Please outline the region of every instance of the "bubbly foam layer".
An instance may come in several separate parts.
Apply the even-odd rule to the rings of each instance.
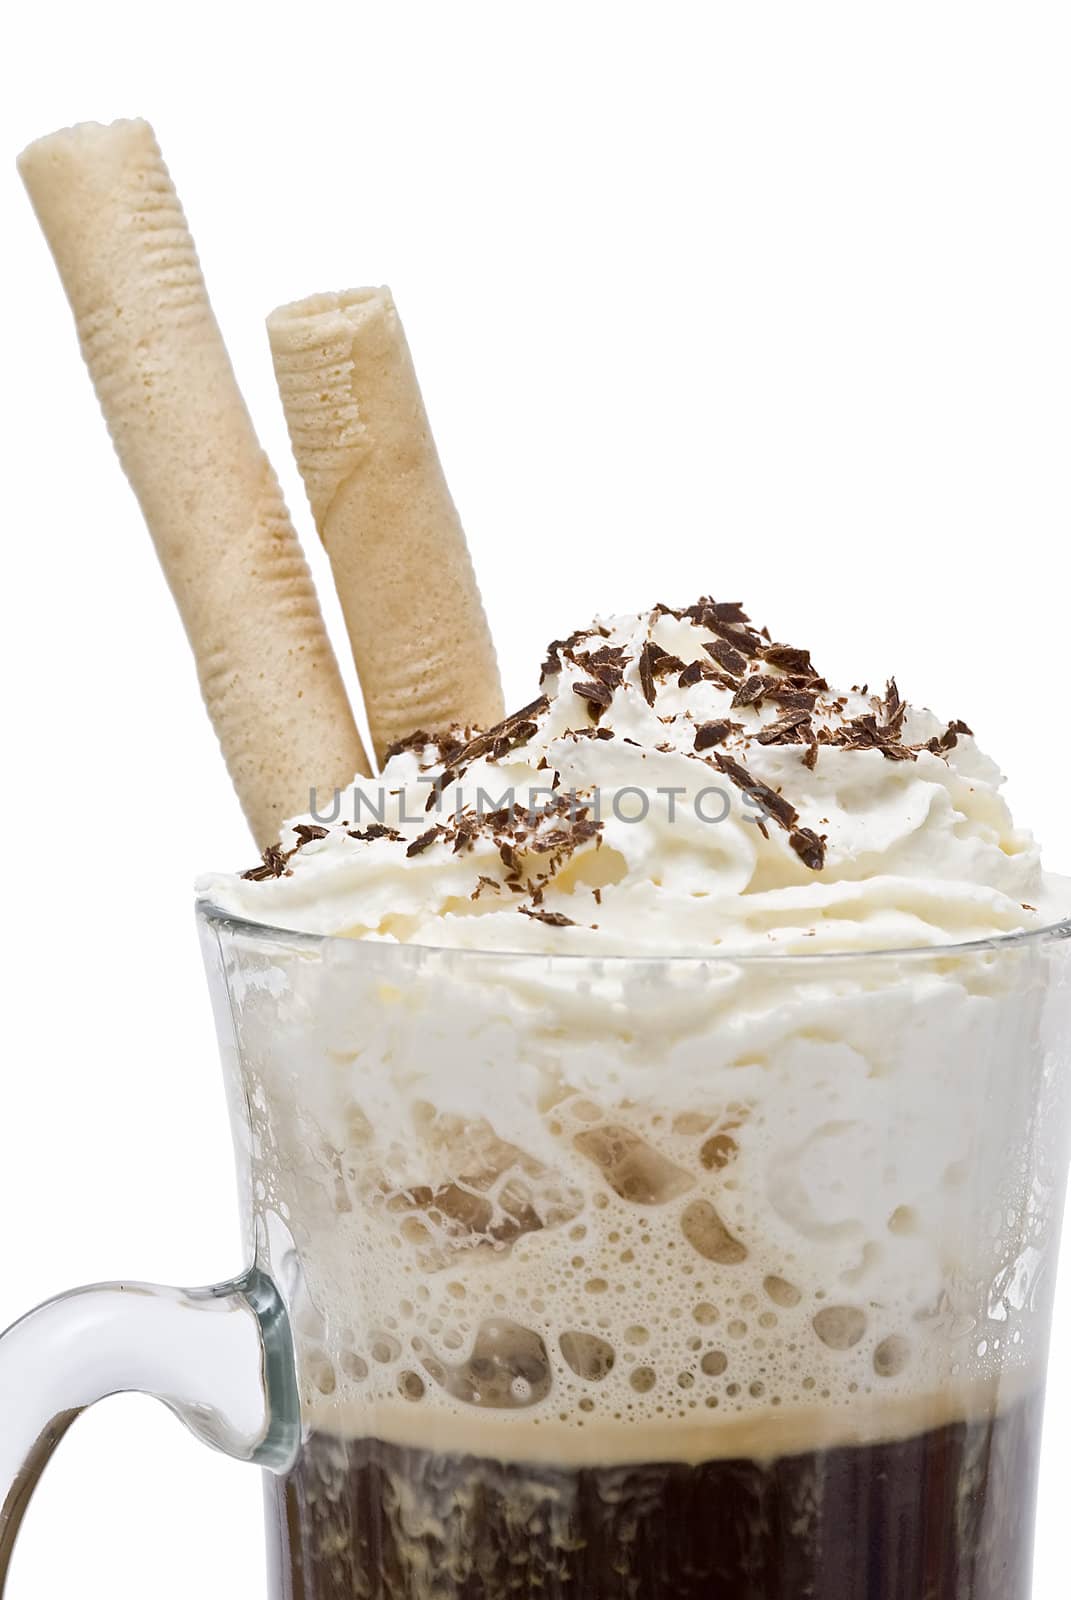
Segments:
[[[603,1441],[677,1427],[695,1441],[724,1426],[818,1428],[817,1440],[848,1438],[871,1417],[884,1435],[900,1416],[939,1409],[1041,1371],[1059,1196],[1062,1079],[1055,1069],[1059,1016],[1048,947],[818,963],[571,963],[333,942],[326,951],[267,946],[238,930],[230,983],[237,1002],[258,1214],[292,1310],[306,1410],[317,1426],[375,1435],[383,1419],[411,1413],[415,1439],[506,1425],[560,1453],[562,1430]]]

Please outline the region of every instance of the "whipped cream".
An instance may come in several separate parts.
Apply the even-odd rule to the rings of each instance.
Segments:
[[[1000,792],[1003,777],[963,724],[904,704],[893,681],[880,693],[832,688],[805,651],[778,643],[752,625],[739,605],[703,600],[683,611],[666,608],[603,620],[551,645],[537,699],[490,731],[415,736],[389,756],[378,778],[359,778],[342,795],[315,797],[315,810],[287,826],[258,869],[203,878],[200,895],[233,914],[295,930],[428,945],[597,954],[877,949],[959,943],[1043,925],[1065,912],[1030,834],[1016,827]]]

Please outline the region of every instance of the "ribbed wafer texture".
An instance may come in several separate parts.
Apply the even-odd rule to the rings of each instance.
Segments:
[[[502,693],[494,649],[462,527],[442,471],[400,320],[388,289],[359,289],[318,296],[279,309],[267,320],[273,359],[294,452],[331,565],[349,633],[377,756],[419,727],[434,732],[456,725],[491,727],[503,716]]]
[[[186,220],[150,126],[140,120],[85,125],[49,135],[25,150],[18,164],[72,306],[83,353],[121,464],[138,498],[195,654],[202,691],[242,806],[259,844],[275,841],[284,818],[308,811],[310,789],[325,797],[368,767],[307,566],[271,466],[259,445],[212,311]]]

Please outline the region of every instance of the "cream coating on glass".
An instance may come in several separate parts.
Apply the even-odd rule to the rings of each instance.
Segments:
[[[1043,946],[1003,952],[799,962],[559,960],[333,941],[316,948],[237,929],[227,938],[241,1049],[241,1091],[252,1115],[251,1163],[260,1230],[291,1303],[308,1424],[319,1430],[511,1459],[582,1461],[709,1459],[893,1437],[960,1417],[988,1416],[1039,1381],[1059,1205],[1062,1078],[1052,1051],[1052,974]]]

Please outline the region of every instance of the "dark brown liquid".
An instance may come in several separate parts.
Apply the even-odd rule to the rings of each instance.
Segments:
[[[747,1459],[592,1468],[525,1465],[314,1434],[290,1477],[268,1483],[273,1600],[551,1600],[957,1600],[1028,1600],[1041,1405],[1034,1397],[989,1422],[958,1423],[893,1442],[790,1455],[765,1463]]]

